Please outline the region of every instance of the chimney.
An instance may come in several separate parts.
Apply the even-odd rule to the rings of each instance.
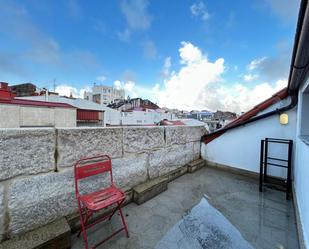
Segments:
[[[4,82],[0,82],[0,99],[3,100],[9,100],[13,99],[13,98],[10,88],[8,87],[8,83]]]

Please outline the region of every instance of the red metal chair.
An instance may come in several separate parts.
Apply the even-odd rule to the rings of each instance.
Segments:
[[[125,199],[125,195],[123,191],[119,189],[114,185],[112,171],[112,166],[110,157],[106,155],[101,155],[92,157],[85,158],[78,160],[74,166],[75,189],[77,202],[80,215],[81,229],[78,235],[79,236],[81,232],[85,243],[85,248],[88,249],[89,248],[86,230],[91,227],[106,219],[110,220],[118,209],[123,225],[123,227],[119,229],[101,241],[91,248],[95,248],[123,230],[125,230],[126,236],[129,237],[128,229],[121,208],[121,206]],[[85,178],[100,174],[104,174],[108,172],[110,173],[110,186],[106,188],[90,193],[84,194],[80,194],[79,184],[79,180],[85,179]],[[94,222],[87,224],[92,215],[100,210],[109,208],[109,207],[113,206],[112,212],[99,219]]]

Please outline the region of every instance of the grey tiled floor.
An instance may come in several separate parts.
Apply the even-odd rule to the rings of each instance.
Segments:
[[[192,174],[187,174],[168,184],[168,190],[145,203],[139,206],[132,203],[123,208],[129,229],[130,235],[129,239],[125,237],[124,233],[121,233],[99,247],[104,248],[147,249],[154,248],[156,244],[173,225],[177,223],[191,208],[199,202],[205,194],[208,198],[209,202],[216,208],[239,230],[242,235],[253,247],[263,249],[284,248],[295,249],[299,248],[298,244],[293,205],[292,201],[285,201],[285,193],[270,189],[266,189],[263,193],[258,193],[258,182],[252,179],[211,168],[204,168]],[[92,243],[101,239],[107,235],[107,233],[120,226],[120,217],[116,215],[113,219],[111,223],[100,224],[88,231],[88,238]],[[72,237],[72,248],[77,249],[84,248],[83,238],[78,238],[77,239],[75,233]]]

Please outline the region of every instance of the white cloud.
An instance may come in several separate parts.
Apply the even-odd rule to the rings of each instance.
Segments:
[[[71,93],[73,97],[78,98],[84,98],[84,93],[85,91],[89,91],[91,90],[90,87],[86,86],[87,87],[81,88],[79,89],[68,84],[57,85],[55,91],[61,96],[65,96],[70,97]]]
[[[156,100],[154,97],[156,94],[158,87],[157,83],[154,87],[147,87],[138,85],[133,81],[129,80],[125,81],[116,80],[114,83],[114,86],[118,89],[124,89],[125,91],[126,97],[129,96],[130,96],[130,98],[142,97],[143,98],[152,99],[153,101],[157,101]]]
[[[199,1],[201,2],[195,3],[190,7],[190,8],[192,15],[199,17],[203,20],[206,21],[208,20],[210,16],[208,12],[204,3],[205,2]]]
[[[117,90],[121,90],[123,87],[121,81],[117,80],[114,82],[114,86]]]
[[[138,31],[136,30],[144,31],[148,29],[150,27],[151,23],[151,19],[152,19],[147,9],[149,4],[148,0],[122,0],[121,4],[120,5],[121,11],[124,16],[126,20],[127,26],[124,30],[123,32],[118,32],[118,35],[120,39],[124,41],[128,41],[130,38],[132,31]]]
[[[248,70],[251,71],[256,69],[261,63],[267,59],[267,57],[260,57],[262,58],[258,58],[251,61],[250,63],[247,67]]]
[[[196,47],[192,44],[188,42],[181,42],[182,47],[179,50],[181,61],[179,61],[183,64],[189,64],[193,62],[196,62],[201,60],[203,56],[201,50],[197,47]]]
[[[105,75],[101,75],[97,77],[96,80],[102,82],[106,81],[107,77]]]
[[[254,80],[258,78],[260,76],[257,74],[252,74],[251,73],[243,75],[243,80],[249,82]]]
[[[124,82],[119,80],[116,80],[114,83],[114,85],[117,90],[124,89],[128,97],[129,94],[130,96],[131,97],[138,97],[138,94],[135,89],[135,83],[132,81],[128,81]]]
[[[285,44],[283,46],[282,43],[278,43],[278,49],[277,54],[271,57],[264,57],[255,59],[250,62],[251,63],[247,65],[247,68],[248,74],[258,74],[260,79],[265,80],[271,82],[275,82],[283,78],[287,78],[288,77],[291,52],[291,48]]]
[[[215,92],[217,93],[216,97],[219,101],[221,99],[220,104],[215,102],[209,104],[214,106],[217,105],[221,107],[218,109],[236,111],[234,112],[240,113],[244,111],[247,111],[266,99],[270,97],[275,93],[287,86],[287,81],[284,79],[276,81],[273,85],[266,82],[258,84],[251,88],[243,84],[239,83],[236,84],[231,87],[222,86]],[[208,94],[205,92],[206,96]]]
[[[168,77],[170,73],[171,61],[171,57],[166,57],[164,61],[163,70],[162,68],[161,74],[163,78],[164,78]]]
[[[180,61],[183,65],[181,69],[173,74],[168,78],[164,80],[164,86],[157,91],[156,95],[159,105],[175,108],[184,109],[194,109],[203,108],[200,104],[201,100],[199,98],[200,94],[204,91],[206,86],[212,83],[217,83],[221,81],[221,75],[224,71],[224,61],[221,57],[214,62],[210,62],[200,49],[189,42],[182,42],[179,51],[180,57]]]
[[[224,59],[220,58],[214,61],[209,61],[205,54],[201,49],[189,42],[182,42],[179,50],[180,60],[182,67],[168,76],[164,81],[162,85],[157,84],[153,87],[148,89],[149,91],[144,91],[145,94],[151,92],[150,99],[158,103],[162,107],[176,108],[185,110],[202,109],[208,109],[213,111],[222,110],[234,111],[238,113],[248,110],[286,86],[287,82],[283,78],[273,83],[263,82],[252,87],[242,83],[226,84],[223,77],[226,67],[224,63]],[[256,65],[259,61],[255,61],[252,65]],[[139,87],[135,84],[134,88],[137,89]]]

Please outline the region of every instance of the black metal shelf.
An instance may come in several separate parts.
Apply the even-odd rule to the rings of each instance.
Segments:
[[[291,174],[292,162],[291,164],[292,154],[293,140],[284,139],[270,138],[266,138],[263,140],[261,140],[260,159],[260,172],[259,191],[262,192],[263,190],[263,186],[275,185],[277,184],[271,183],[269,180],[273,177],[271,177],[267,175],[268,165],[287,169],[287,173],[286,180],[282,181],[283,182],[284,182],[286,193],[286,198],[289,199],[289,196],[291,192]],[[285,159],[274,157],[269,157],[268,154],[268,149],[270,145],[270,143],[285,144],[288,146],[288,152],[287,159]],[[279,164],[280,161],[286,164]],[[273,162],[275,161],[278,162],[278,163]]]

